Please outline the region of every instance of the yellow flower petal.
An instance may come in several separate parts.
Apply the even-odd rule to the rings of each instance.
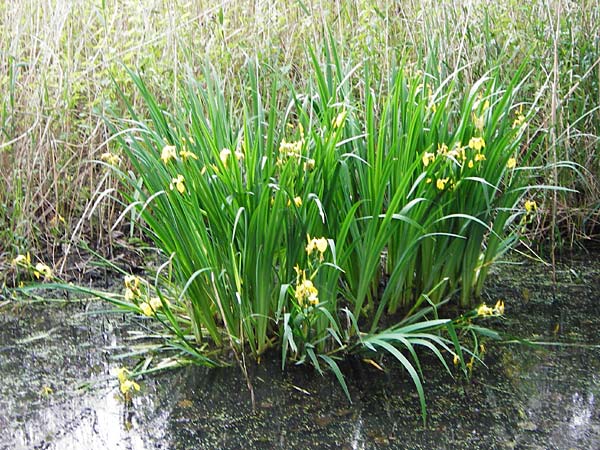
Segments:
[[[122,393],[122,394],[126,394],[133,390],[138,391],[140,390],[140,386],[134,381],[127,379],[120,383],[120,389]]]
[[[185,183],[184,185],[185,180],[183,176],[184,175],[179,174],[176,178],[173,178],[170,184],[170,189],[173,190],[175,189],[182,194],[185,192]]]
[[[426,167],[435,160],[435,155],[434,153],[426,152],[423,154],[422,161],[424,166]]]
[[[14,266],[29,267],[31,264],[31,260],[30,255],[28,252],[26,255],[20,254],[12,260],[11,264]]]
[[[130,288],[126,288],[124,298],[125,296],[125,300],[130,301],[132,301],[136,296],[135,292],[131,289]]]
[[[191,159],[198,160],[198,156],[194,153],[186,150],[182,150],[181,152],[180,150],[180,157],[181,155],[183,161],[188,161],[186,160]]]
[[[323,237],[316,240],[316,247],[318,251],[322,254],[326,251],[328,244],[328,242],[326,238]]]
[[[531,200],[527,200],[524,205],[526,211],[529,213],[537,210],[537,205],[535,201]]]
[[[227,166],[227,162],[232,153],[230,149],[226,148],[225,148],[221,150],[219,154],[219,157],[221,161],[224,166]]]
[[[438,190],[444,190],[449,180],[449,178],[446,178],[442,179],[438,179],[436,182],[436,186]]]
[[[100,159],[107,162],[107,163],[111,165],[116,166],[120,164],[121,160],[120,156],[117,155],[110,152],[105,152],[101,154]]]
[[[152,316],[154,313],[154,311],[150,304],[146,302],[142,302],[139,306],[143,314],[147,316]]]
[[[152,297],[149,303],[152,309],[155,311],[162,307],[162,303],[159,297]]]
[[[45,264],[41,263],[37,263],[35,266],[34,272],[34,276],[38,279],[42,277],[42,276],[46,279],[52,278],[53,274],[52,269],[48,266]]]
[[[504,313],[504,301],[500,300],[498,300],[494,308],[494,313],[498,315],[503,315]]]
[[[121,368],[118,368],[113,372],[116,376],[121,384],[126,380],[127,380],[128,376],[129,370],[124,367],[119,367]]]
[[[469,144],[468,143],[469,148],[479,151],[486,146],[484,139],[481,137],[474,137],[470,139]]]
[[[309,171],[313,170],[315,166],[315,160],[313,159],[308,159],[304,164],[304,170]]]
[[[493,315],[494,311],[493,309],[489,307],[484,303],[477,309],[477,315],[480,316],[489,316]]]
[[[126,275],[124,281],[125,287],[126,287],[134,291],[138,289],[139,287],[140,281],[139,277],[132,275]]]
[[[347,111],[345,110],[341,111],[336,117],[333,122],[333,127],[335,128],[339,128],[344,124],[346,116],[347,116]]]
[[[166,164],[172,159],[176,159],[177,156],[176,151],[176,147],[171,145],[167,145],[162,149],[161,154],[161,160],[162,160],[164,164]]]

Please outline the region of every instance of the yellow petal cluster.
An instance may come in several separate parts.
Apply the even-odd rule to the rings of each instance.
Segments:
[[[219,157],[223,165],[227,166],[227,162],[232,153],[230,149],[226,148],[224,148],[220,151],[219,156]]]
[[[184,162],[190,159],[198,160],[198,156],[194,153],[190,151],[185,150],[181,150],[179,154]]]
[[[298,302],[301,307],[311,306],[315,306],[319,303],[318,294],[318,290],[310,279],[306,279],[306,275],[304,270],[300,270],[297,266],[296,271],[298,275],[296,283],[297,283],[295,291],[294,296]]]
[[[450,157],[464,161],[466,160],[466,155],[465,148],[460,146],[460,142],[457,142],[452,150],[445,153],[449,157]]]
[[[516,116],[515,120],[513,121],[512,128],[517,128],[525,124],[525,117],[523,114],[523,105],[520,105],[519,110],[515,112],[515,116]]]
[[[147,302],[142,302],[139,306],[143,314],[147,316],[152,316],[162,307],[162,303],[159,297],[153,297]]]
[[[141,295],[140,290],[140,281],[139,277],[132,275],[127,275],[124,280],[125,290],[125,294],[124,296],[127,301],[133,301],[137,297]]]
[[[314,169],[315,165],[315,160],[311,158],[308,158],[304,163],[304,170],[306,171],[310,171]]]
[[[516,166],[517,161],[516,160],[516,159],[512,157],[508,159],[506,166],[509,169],[514,169]]]
[[[182,194],[186,191],[185,184],[184,185],[185,180],[183,176],[183,175],[180,174],[176,176],[178,177],[173,178],[170,184],[170,189],[172,190],[177,189],[178,192]]]
[[[488,306],[484,303],[485,304],[480,305],[477,310],[477,315],[480,316],[489,316],[493,315],[493,310],[494,309]]]
[[[114,372],[118,379],[121,393],[128,399],[133,391],[140,391],[140,387],[139,384],[129,378],[129,370],[123,367],[115,370]]]
[[[293,198],[293,203],[298,209],[303,203],[302,198],[298,196],[297,196]],[[291,206],[292,202],[292,200],[288,199],[287,207]]]
[[[234,152],[233,152],[228,148],[224,148],[219,152],[219,157],[224,166],[227,167],[228,163],[228,161],[232,155],[234,156],[237,161],[239,161],[244,158],[244,153],[238,150]]]
[[[479,151],[486,146],[485,141],[482,137],[472,137],[469,142],[468,146],[472,149]]]
[[[124,277],[124,281],[125,287],[130,289],[134,291],[138,291],[140,284],[140,278],[134,275],[128,275]]]
[[[43,275],[44,279],[49,279],[53,277],[53,273],[51,268],[45,264],[41,263],[37,263],[35,266],[34,271],[34,276],[38,279],[40,279]]]
[[[300,158],[302,151],[302,147],[304,143],[304,138],[294,142],[288,142],[282,139],[279,149],[279,153],[283,156],[287,157]]]
[[[441,179],[438,179],[436,182],[436,186],[438,190],[444,190],[449,180],[449,178],[445,178]]]
[[[128,375],[129,371],[124,367],[120,367],[122,368],[117,368],[114,372],[115,375],[118,379],[120,383],[121,383],[128,379]]]
[[[176,147],[171,145],[167,145],[162,149],[161,153],[161,157],[160,157],[164,164],[167,164],[171,159],[175,159],[177,158]]]
[[[120,156],[112,153],[110,152],[105,152],[101,154],[100,159],[106,162],[111,165],[116,166],[120,164],[121,160]]]
[[[19,266],[27,268],[31,266],[31,258],[29,252],[26,255],[20,254],[12,260],[11,264],[14,266]]]
[[[134,390],[136,391],[140,391],[140,387],[139,384],[132,380],[125,380],[124,382],[120,384],[120,389],[121,391],[124,395],[130,393],[130,391]]]
[[[306,252],[309,257],[313,252],[313,251],[317,251],[320,255],[320,259],[323,260],[323,253],[327,250],[328,242],[325,237],[317,238],[311,238],[310,235],[307,235],[307,240],[308,242],[306,248]]]
[[[347,115],[347,111],[345,110],[341,111],[336,117],[333,122],[333,127],[336,128],[336,129],[341,127],[344,123]]]
[[[498,300],[495,305],[494,308],[494,310],[495,314],[499,315],[503,315],[505,307],[504,306],[504,301],[500,300]]]
[[[448,152],[448,147],[445,143],[439,144],[438,142],[438,146],[437,153],[439,155],[446,155]]]
[[[425,152],[422,157],[422,161],[424,166],[426,167],[431,163],[433,163],[435,159],[435,153]]]
[[[488,306],[484,302],[477,310],[477,316],[496,316],[503,315],[505,307],[504,308],[504,303],[502,300],[498,300],[493,308]]]
[[[527,200],[524,205],[525,209],[528,213],[533,212],[537,210],[537,204],[535,201],[531,200]]]

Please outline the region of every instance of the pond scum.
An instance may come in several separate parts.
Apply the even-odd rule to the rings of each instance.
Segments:
[[[418,348],[431,351],[450,373],[448,359],[467,374],[479,358],[478,334],[494,335],[478,323],[485,317],[503,315],[503,301],[489,307],[478,300],[491,264],[518,240],[519,232],[536,214],[535,192],[549,187],[533,185],[543,169],[527,166],[536,143],[524,139],[528,119],[536,105],[514,104],[524,75],[519,70],[507,85],[501,85],[492,71],[466,89],[460,85],[460,70],[442,79],[434,70],[412,71],[399,64],[385,80],[374,77],[368,62],[354,66],[340,60],[332,40],[321,58],[309,49],[313,75],[305,93],[296,91],[277,71],[249,62],[242,84],[247,96],[228,102],[221,82],[207,65],[202,82],[190,77],[181,87],[177,107],[165,111],[136,72],[129,73],[144,102],[142,107],[129,103],[126,93],[119,91],[132,116],[127,120],[109,118],[116,150],[102,154],[99,163],[112,171],[130,188],[120,192],[128,201],[116,223],[130,216],[164,256],[164,263],[148,278],[126,274],[122,294],[93,292],[123,309],[144,316],[162,328],[160,349],[177,352],[180,363],[191,361],[212,366],[230,363],[231,355],[244,367],[247,354],[259,360],[270,348],[280,351],[283,367],[290,362],[311,364],[319,373],[330,369],[349,396],[339,361],[349,354],[359,354],[376,366],[380,355],[389,354],[407,371],[420,397],[423,420],[426,413]],[[19,255],[12,263],[56,283],[50,286],[89,291],[64,284],[43,264],[32,265],[29,255]],[[139,388],[133,378],[156,368],[143,364],[132,371],[123,368],[117,373],[122,394],[128,398]],[[456,303],[465,313],[456,318],[441,318],[446,303]],[[266,106],[259,85],[270,85],[275,94]],[[119,169],[126,157],[134,170]]]

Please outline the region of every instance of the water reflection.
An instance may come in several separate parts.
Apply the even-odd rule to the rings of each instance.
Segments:
[[[122,319],[77,317],[78,305],[43,309],[38,305],[4,316],[0,334],[0,428],[6,431],[0,436],[0,449],[119,449],[306,448],[364,449],[377,448],[508,448],[600,448],[600,415],[595,400],[599,392],[600,352],[597,348],[488,345],[487,369],[481,367],[471,380],[454,380],[432,359],[424,359],[429,418],[427,428],[422,425],[418,400],[411,382],[401,370],[394,369],[385,374],[366,366],[357,371],[347,370],[353,403],[349,404],[334,378],[320,378],[316,373],[292,367],[283,375],[275,361],[251,368],[257,407],[253,411],[244,378],[237,369],[212,370],[190,367],[144,379],[141,393],[129,406],[119,397],[117,382],[108,374],[115,363],[106,358],[124,347]],[[507,320],[498,325],[511,334],[519,333],[543,340],[563,340],[597,343],[600,320],[594,312],[598,303],[598,281],[561,285],[562,295],[550,302],[534,284],[546,276],[528,273],[531,296],[525,304],[511,288],[515,274],[498,275],[497,282],[490,290],[503,296],[509,306]],[[552,335],[558,320],[565,335]],[[94,382],[88,389],[77,389],[85,380]],[[41,394],[44,385],[56,391],[47,396]],[[30,339],[54,329],[42,339]],[[587,271],[600,269],[588,264]]]
[[[572,440],[580,440],[584,438],[590,428],[592,416],[595,410],[594,399],[594,394],[590,393],[586,402],[585,395],[581,395],[577,392],[572,395],[572,404],[571,408],[573,412],[569,424],[570,431],[569,435]]]
[[[360,415],[356,421],[354,432],[352,437],[351,446],[352,450],[364,450],[365,446],[364,439],[362,434],[363,428],[363,422],[362,415],[358,414]]]

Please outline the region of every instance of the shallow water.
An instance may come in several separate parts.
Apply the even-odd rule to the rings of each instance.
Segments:
[[[418,399],[405,373],[390,366],[385,374],[357,360],[346,368],[353,404],[349,404],[334,378],[293,367],[285,375],[271,362],[249,368],[257,405],[253,410],[245,380],[238,369],[210,369],[189,367],[151,376],[141,382],[142,392],[128,405],[118,395],[118,385],[109,370],[124,363],[113,358],[131,347],[127,332],[140,326],[121,315],[89,315],[105,306],[96,302],[37,304],[9,304],[0,310],[0,413],[0,449],[95,449],[332,448],[356,449],[379,448],[440,449],[600,449],[600,348],[600,265],[597,254],[560,263],[556,293],[552,286],[550,269],[540,264],[527,263],[500,267],[492,277],[487,290],[488,304],[504,298],[506,305],[506,319],[487,323],[504,332],[538,341],[578,345],[547,345],[532,347],[519,344],[487,343],[486,366],[477,368],[469,381],[457,372],[455,381],[431,358],[423,358],[429,416],[426,428],[422,425]]]

